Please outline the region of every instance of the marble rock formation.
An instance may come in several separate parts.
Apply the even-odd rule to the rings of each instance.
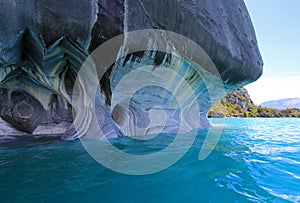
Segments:
[[[226,92],[255,81],[262,73],[263,63],[259,52],[255,34],[250,18],[243,0],[191,0],[185,1],[163,0],[51,0],[9,0],[0,2],[0,99],[0,116],[8,125],[0,121],[2,132],[11,132],[15,130],[21,134],[42,134],[61,133],[65,139],[74,139],[84,136],[99,138],[103,136],[92,132],[95,125],[100,125],[104,134],[117,135],[148,135],[164,128],[165,132],[172,132],[181,121],[190,128],[207,127],[206,114],[213,102],[209,96],[206,83],[203,82],[203,77],[214,85],[209,72],[202,65],[186,57],[186,53],[173,49],[177,56],[155,50],[132,53],[110,67],[99,81],[92,70],[86,74],[90,81],[83,81],[78,89],[74,90],[74,84],[80,69],[88,55],[101,45],[116,36],[132,31],[146,29],[158,29],[171,31],[187,37],[203,48],[215,65],[222,80]],[[130,100],[130,107],[126,109],[122,95],[114,95],[117,90],[117,84],[131,71],[140,67],[149,66],[145,74],[154,75],[156,80],[161,80],[168,84],[182,84],[166,74],[161,74],[155,67],[163,66],[181,74],[196,93],[200,116],[200,121],[193,121],[191,116],[193,107],[189,107],[189,98],[184,96],[190,89],[178,93],[182,101],[176,101],[170,92],[158,87],[141,88]],[[89,89],[90,84],[100,84],[95,103],[90,97]],[[124,37],[124,43],[130,50],[130,44],[136,43],[135,39],[128,39],[126,43]],[[121,89],[124,95],[130,88],[130,84]],[[150,37],[147,45],[151,46],[154,42]],[[79,96],[74,101],[73,89]],[[138,130],[131,128],[131,124],[139,126]],[[182,102],[184,110],[180,108],[177,102]],[[140,77],[133,80],[144,80]],[[164,116],[160,114],[164,108]],[[187,113],[181,114],[180,109]],[[59,130],[54,130],[56,125]],[[76,122],[77,128],[73,127]]]

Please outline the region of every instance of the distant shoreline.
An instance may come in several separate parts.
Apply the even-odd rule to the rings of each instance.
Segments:
[[[275,108],[264,107],[255,105],[251,99],[250,96],[245,88],[238,88],[227,95],[218,102],[210,109],[208,113],[208,117],[217,118],[231,117],[244,118],[300,118],[300,109],[296,108],[288,108],[283,110],[279,110]]]

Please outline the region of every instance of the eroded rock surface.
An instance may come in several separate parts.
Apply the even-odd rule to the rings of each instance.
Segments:
[[[45,114],[45,110],[38,100],[28,93],[26,91],[20,90],[9,92],[9,90],[1,87],[0,91],[1,95],[0,96],[1,100],[0,109],[0,114],[3,119],[4,120],[10,123],[13,123],[18,130],[23,131],[28,133],[32,133],[37,127],[40,123],[42,119]]]
[[[92,80],[82,81],[76,92],[79,96],[75,105],[72,101],[74,83],[81,66],[89,54],[109,39],[126,32],[144,29],[157,29],[168,30],[182,35],[194,41],[206,52],[216,66],[218,72],[222,79],[226,92],[254,81],[261,75],[263,63],[258,48],[254,30],[243,0],[191,0],[187,1],[159,0],[148,1],[144,0],[68,0],[64,1],[52,0],[31,0],[25,1],[18,0],[14,1],[1,1],[0,6],[0,59],[1,117],[15,128],[21,131],[29,133],[41,133],[43,126],[59,126],[65,129],[64,139],[73,139],[84,136],[98,137],[95,135],[86,135],[92,133],[93,126],[98,123],[104,130],[104,134],[116,134],[116,128],[120,130],[121,134],[132,136],[139,134],[150,134],[161,128],[165,121],[157,110],[149,110],[150,106],[154,107],[161,104],[166,98],[165,104],[173,104],[170,97],[166,92],[155,89],[141,90],[132,100],[130,109],[122,109],[122,97],[115,109],[111,107],[115,89],[119,80],[132,70],[147,65],[153,71],[148,73],[159,76],[158,72],[154,74],[155,67],[162,65],[172,70],[185,73],[182,74],[197,91],[197,100],[201,112],[200,119],[203,125],[190,125],[194,127],[207,127],[206,115],[209,108],[213,103],[200,76],[210,77],[205,66],[201,68],[196,65],[185,65],[195,63],[186,57],[184,52],[177,53],[177,57],[173,57],[168,53],[162,53],[157,51],[133,53],[127,56],[122,63],[117,63],[108,69],[101,78],[96,111],[91,111],[95,106],[90,106],[89,87],[93,84],[98,83],[99,78],[95,76],[93,70],[87,71],[86,76]],[[173,117],[166,123],[170,130],[177,125],[181,108],[172,106],[168,115]],[[143,130],[137,131],[127,126],[129,118],[134,118],[136,124]],[[123,45],[129,49],[138,39],[126,39]],[[176,83],[173,78],[164,75],[165,84]],[[82,124],[78,130],[71,124],[74,120]],[[147,45],[153,46],[153,42],[150,37]],[[190,76],[195,74],[198,80],[194,81]],[[183,118],[188,123],[192,118]],[[193,108],[188,108],[184,111],[188,112]],[[184,104],[188,105],[189,101],[185,100]],[[153,120],[146,120],[150,116]]]

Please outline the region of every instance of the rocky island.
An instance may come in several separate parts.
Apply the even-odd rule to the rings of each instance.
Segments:
[[[0,117],[1,136],[38,134],[61,134],[63,139],[73,139],[92,136],[101,139],[102,135],[90,133],[96,123],[104,129],[104,134],[114,134],[112,129],[118,128],[126,129],[119,133],[131,136],[142,134],[146,135],[162,125],[160,117],[154,117],[153,123],[146,119],[150,115],[149,107],[167,105],[161,108],[167,109],[167,131],[178,125],[179,119],[190,128],[202,128],[210,125],[206,121],[207,113],[211,106],[224,95],[211,99],[208,89],[224,89],[226,93],[256,80],[262,73],[263,62],[259,52],[256,37],[250,18],[243,0],[206,0],[184,1],[163,0],[157,1],[135,0],[67,0],[63,1],[53,0],[30,0],[26,1],[17,0],[13,1],[1,1],[0,6]],[[223,87],[218,87],[211,78],[215,75],[206,65],[206,61],[196,60],[198,52],[192,52],[194,57],[188,57],[188,52],[183,51],[173,43],[171,52],[176,54],[165,53],[155,49],[155,38],[148,37],[147,45],[153,49],[128,54],[124,63],[116,63],[110,67],[103,67],[105,74],[99,80],[87,71],[91,80],[83,80],[78,91],[78,102],[74,103],[73,93],[75,81],[86,58],[95,50],[109,40],[121,34],[144,29],[165,30],[180,34],[193,41],[205,51],[214,64],[221,79]],[[141,66],[148,66],[150,71],[146,74],[159,78],[152,67],[162,65],[180,74],[196,93],[200,120],[192,124],[188,113],[180,114],[180,119],[176,116],[181,109],[179,105],[171,105],[174,99],[165,91],[153,88],[140,92],[133,98],[129,109],[125,109],[120,96],[118,105],[112,106],[116,85],[125,75]],[[88,87],[96,83],[101,87],[94,102],[88,93]],[[191,89],[184,89],[178,96],[184,100],[180,101],[190,112],[188,93]],[[128,116],[134,119],[135,124],[146,130],[139,132],[126,127]],[[173,78],[164,75],[159,79],[166,84],[181,84]],[[130,49],[139,39],[124,39],[122,45]],[[79,128],[74,127],[74,121],[81,124]],[[124,95],[131,90],[123,88]],[[139,82],[142,78],[133,79]],[[116,48],[121,50],[122,46]]]

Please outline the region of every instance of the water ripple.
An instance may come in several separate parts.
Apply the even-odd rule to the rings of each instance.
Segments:
[[[224,131],[217,146],[211,155],[201,162],[197,159],[205,137],[200,133],[190,151],[178,162],[169,168],[156,174],[141,176],[129,176],[116,173],[103,167],[90,157],[79,141],[69,142],[64,142],[56,140],[22,140],[0,143],[0,194],[1,202],[62,202],[176,202],[300,202],[300,119],[227,119]],[[113,141],[121,150],[138,154],[147,154],[161,149],[169,144],[172,137],[165,139],[161,137],[155,141],[149,142],[132,142],[125,138],[117,139]]]

